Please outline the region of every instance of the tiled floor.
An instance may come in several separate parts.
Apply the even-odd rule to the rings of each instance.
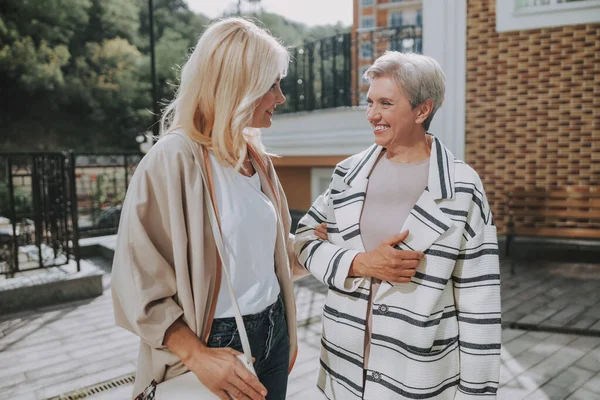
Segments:
[[[0,399],[23,400],[36,400],[48,398],[135,372],[138,338],[114,325],[110,292],[105,290],[104,295],[95,299],[0,317]],[[587,400],[600,399],[600,337],[530,331],[504,328],[503,335],[500,400],[536,399],[583,399]],[[528,270],[520,269],[516,277],[503,276],[503,304],[506,320],[526,321],[542,326],[556,323],[563,327],[578,326],[595,327],[598,323],[598,299],[600,288],[597,272],[600,265],[556,264],[549,263],[546,267],[536,265]],[[311,278],[296,283],[299,327],[299,355],[289,382],[287,399],[319,399],[323,397],[315,385],[318,363],[320,335],[320,312],[325,299],[325,287]],[[126,399],[131,393],[131,385],[107,391],[89,398],[94,399]],[[90,260],[107,269],[106,261]],[[107,278],[104,285],[107,290],[110,284]]]

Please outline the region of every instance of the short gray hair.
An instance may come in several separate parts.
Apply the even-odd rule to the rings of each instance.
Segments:
[[[383,55],[378,58],[367,70],[362,77],[369,82],[379,77],[388,76],[394,78],[402,91],[408,98],[413,109],[429,99],[433,99],[433,109],[431,113],[423,123],[423,127],[428,130],[434,115],[443,103],[445,92],[445,76],[438,62],[434,59],[430,57],[414,53],[403,53],[395,51],[386,51]]]

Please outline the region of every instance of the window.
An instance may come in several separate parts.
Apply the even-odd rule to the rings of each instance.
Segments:
[[[375,21],[373,16],[362,16],[360,22],[360,28],[363,29],[371,29],[375,27]]]
[[[569,25],[592,23],[600,22],[600,0],[507,0],[496,2],[496,29],[498,32],[522,30]]]
[[[374,4],[374,0],[361,0],[361,5],[364,6],[369,6]]]
[[[372,43],[365,43],[361,45],[361,58],[365,58],[370,59],[373,57],[373,47]]]
[[[322,194],[328,189],[331,177],[333,173],[333,168],[311,168],[311,204]]]
[[[390,13],[389,22],[389,26],[392,27],[398,27],[403,25],[403,13],[401,12],[392,12],[394,13]]]
[[[422,10],[417,10],[416,19],[416,26],[418,27],[422,27],[422,21],[423,19]]]

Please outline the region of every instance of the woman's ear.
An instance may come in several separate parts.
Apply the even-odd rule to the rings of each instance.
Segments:
[[[421,124],[427,119],[432,112],[433,110],[433,99],[429,99],[417,106],[416,123]]]

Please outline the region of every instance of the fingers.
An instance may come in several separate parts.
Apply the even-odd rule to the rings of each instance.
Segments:
[[[224,390],[220,390],[214,393],[219,397],[220,400],[231,400],[231,396],[229,396]]]
[[[394,283],[409,283],[411,282],[411,278],[403,277],[397,277],[399,278],[390,279],[388,280]]]
[[[405,231],[400,233],[394,236],[383,241],[382,244],[389,246],[393,246],[406,239],[409,233],[408,229]]]
[[[228,348],[223,348],[228,350],[229,350],[229,351],[233,356],[237,357],[242,354],[243,354],[243,353],[236,350],[230,347],[226,347]]]
[[[234,398],[239,399],[265,400],[264,395],[260,392],[255,390],[252,386],[237,376],[232,377],[231,384],[227,390]]]
[[[392,263],[391,267],[399,269],[416,269],[420,263],[420,259],[407,259],[400,255],[395,255],[393,265]]]
[[[250,397],[253,399],[262,399],[266,396],[267,392],[266,388],[261,384],[257,377],[250,372],[240,361],[236,367],[236,371],[237,375],[236,379],[242,382],[248,390],[243,392],[250,395],[252,394],[259,397]]]
[[[319,239],[324,240],[328,240],[327,228],[327,224],[324,222],[315,227],[315,234]]]
[[[243,394],[242,390],[240,390],[236,385],[229,383],[225,388],[226,391],[230,398],[238,400],[244,399],[245,400],[249,398],[249,397]]]
[[[414,269],[403,269],[399,271],[396,274],[398,278],[408,278],[410,281],[410,278],[416,275],[416,270]]]

